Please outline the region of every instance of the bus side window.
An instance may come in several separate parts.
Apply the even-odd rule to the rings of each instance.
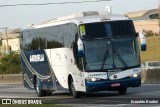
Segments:
[[[39,49],[46,49],[46,38],[42,37],[39,37],[38,43],[39,43],[38,47],[39,45]]]

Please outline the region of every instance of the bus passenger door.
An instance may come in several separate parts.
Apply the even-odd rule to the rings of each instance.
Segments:
[[[76,81],[77,87],[77,91],[85,91],[86,90],[85,85],[85,75],[84,77],[85,73],[83,66],[83,58],[78,58],[77,62],[78,60],[77,64],[77,68],[78,68],[76,71]]]

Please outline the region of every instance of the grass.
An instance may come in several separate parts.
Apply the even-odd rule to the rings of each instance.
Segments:
[[[147,51],[142,52],[141,50],[141,63],[143,63],[147,61],[160,61],[160,36],[150,36],[152,37],[147,37]]]

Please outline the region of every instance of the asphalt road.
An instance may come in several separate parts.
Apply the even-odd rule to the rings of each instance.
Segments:
[[[138,107],[160,107],[160,84],[142,84],[142,86],[141,87],[133,88],[128,88],[127,94],[125,95],[119,95],[118,92],[112,92],[108,91],[93,93],[83,94],[82,98],[76,99],[73,98],[69,93],[70,92],[63,91],[59,92],[61,91],[54,92],[53,91],[52,96],[39,97],[39,99],[36,95],[34,90],[29,90],[25,88],[21,85],[0,85],[0,100],[3,99],[10,99],[8,98],[19,100],[17,99],[26,100],[31,100],[29,99],[36,100],[41,100],[43,104],[46,103],[52,103],[70,105],[81,107],[122,107],[120,106],[129,107],[134,107],[135,105]],[[136,101],[140,101],[142,104],[137,103]],[[148,103],[145,102],[148,101]]]

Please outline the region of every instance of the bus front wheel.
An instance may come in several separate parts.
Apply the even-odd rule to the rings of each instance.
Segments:
[[[81,96],[81,92],[76,91],[74,84],[74,81],[72,80],[71,79],[70,84],[69,88],[71,89],[69,89],[74,98],[80,98]]]

